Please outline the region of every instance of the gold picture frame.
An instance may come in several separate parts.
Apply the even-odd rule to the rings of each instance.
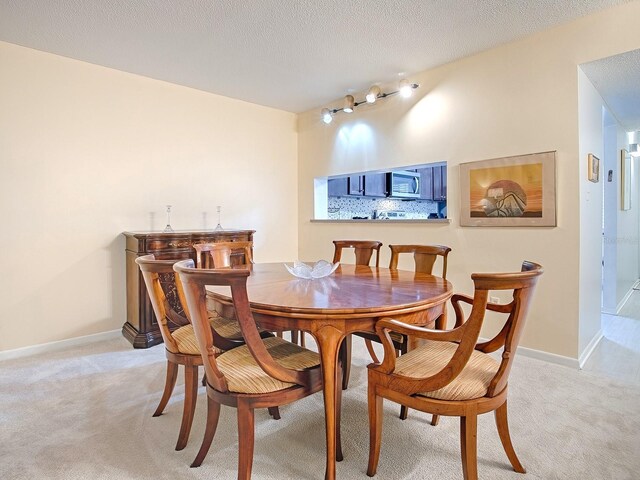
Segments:
[[[460,164],[461,218],[461,226],[490,226],[494,227],[527,226],[538,226],[551,227],[556,226],[556,169],[555,165],[556,151],[550,151]]]
[[[599,158],[594,155],[590,153],[588,156],[588,180],[595,183],[599,183],[600,162]]]
[[[626,149],[622,149],[621,152],[621,210],[631,210],[631,157]]]

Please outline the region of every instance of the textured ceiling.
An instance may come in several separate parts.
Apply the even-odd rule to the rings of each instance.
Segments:
[[[627,131],[635,131],[640,130],[640,49],[581,65],[583,70],[600,94],[612,113]]]
[[[0,0],[0,40],[174,83],[293,112],[301,112],[335,100],[349,91],[363,91],[373,83],[392,81],[401,72],[414,73],[463,57],[617,4],[624,0],[216,0]]]

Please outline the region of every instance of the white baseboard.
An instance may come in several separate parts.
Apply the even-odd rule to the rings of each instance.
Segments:
[[[516,354],[528,357],[576,369],[581,369],[578,359],[567,357],[551,353],[521,346],[518,346]],[[488,341],[488,338],[479,337],[478,342]],[[499,350],[493,353],[497,353],[501,352]],[[500,358],[495,357],[499,362]]]
[[[632,286],[627,292],[623,298],[618,304],[616,308],[615,314],[617,315],[634,291],[634,287],[636,286],[637,282],[635,282]]]
[[[5,351],[0,351],[0,361],[19,358],[33,355],[43,353],[53,352],[63,350],[70,347],[79,346],[106,340],[114,339],[121,335],[121,329],[110,331],[90,335],[57,341]]]
[[[595,349],[603,337],[603,332],[600,328],[597,333],[596,333],[582,353],[579,358],[579,368],[582,369],[584,365]]]
[[[519,346],[516,352],[520,355],[545,361],[556,364],[565,366],[576,369],[580,369],[580,364],[578,359],[572,358],[530,348]]]

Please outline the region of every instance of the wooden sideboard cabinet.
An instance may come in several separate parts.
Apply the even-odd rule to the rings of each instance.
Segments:
[[[158,326],[142,275],[135,261],[137,257],[153,253],[158,259],[182,259],[191,258],[195,260],[195,251],[191,246],[196,243],[240,241],[253,241],[254,230],[224,230],[222,231],[178,231],[170,233],[156,232],[123,232],[126,239],[126,282],[127,320],[124,324],[122,330],[123,336],[129,340],[135,348],[147,348],[163,342]],[[244,254],[240,252],[232,252],[232,264],[240,264],[244,262]],[[177,302],[177,295],[167,294],[168,300]],[[179,305],[174,307],[178,311],[182,311]]]

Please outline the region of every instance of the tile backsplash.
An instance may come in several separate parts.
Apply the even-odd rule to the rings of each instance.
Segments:
[[[406,212],[406,219],[424,219],[428,218],[429,214],[434,214],[446,215],[446,205],[442,202],[436,202],[425,200],[413,200],[409,201],[398,199],[379,198],[355,197],[328,197],[328,219],[351,219],[354,217],[363,217],[374,218],[374,211],[389,210]]]

